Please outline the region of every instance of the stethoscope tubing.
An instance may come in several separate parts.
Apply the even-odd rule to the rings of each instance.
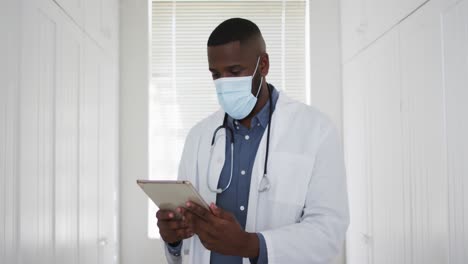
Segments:
[[[233,166],[234,146],[234,132],[227,124],[228,115],[225,113],[222,125],[216,128],[213,134],[210,151],[210,156],[208,165],[207,178],[207,184],[210,191],[220,194],[227,190],[230,186],[232,181],[233,175]],[[211,163],[213,152],[215,145],[216,136],[219,130],[224,129],[229,132],[230,136],[231,163],[230,170],[230,176],[229,181],[225,188],[221,188],[213,189],[210,185],[209,180]],[[272,92],[273,90],[267,83],[269,92],[269,117],[267,129],[267,140],[265,158],[264,167],[264,171],[260,185],[259,190],[261,192],[268,190],[270,188],[270,184],[269,180],[267,176],[267,171],[269,154],[270,132],[273,111]]]

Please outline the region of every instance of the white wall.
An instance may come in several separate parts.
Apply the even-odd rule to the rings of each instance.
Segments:
[[[467,169],[465,165],[468,146],[464,137],[467,133],[466,106],[468,77],[468,1],[430,0],[417,10],[418,0],[411,4],[388,1],[379,4],[391,10],[400,10],[383,16],[380,6],[367,6],[365,14],[355,8],[361,1],[343,0],[342,11],[344,60],[344,135],[351,209],[351,227],[348,233],[347,248],[347,263],[435,263],[468,263],[468,257],[464,251],[468,246],[468,234],[465,230],[466,219],[462,216],[467,211],[466,181]],[[367,26],[373,30],[355,31],[349,27],[355,20],[369,21]],[[355,43],[364,35],[368,36],[367,44]]]
[[[341,40],[340,31],[341,33],[340,6],[339,0],[310,0],[309,3],[310,28],[309,26],[310,38],[310,100],[311,104],[323,112],[330,116],[340,131],[342,127],[342,97]]]
[[[310,41],[310,100],[311,104],[329,116],[333,121],[341,133],[343,121],[342,116],[342,71],[341,62],[342,58],[341,47],[341,37],[340,0],[309,0],[309,15],[310,19],[309,23]],[[342,253],[333,263],[345,263],[345,248],[344,245]]]
[[[447,147],[446,152],[447,158],[447,164],[449,213],[448,217],[449,225],[449,256],[452,263],[468,263],[468,223],[467,219],[468,211],[468,140],[466,136],[468,133],[468,122],[466,117],[468,112],[468,1],[464,0],[459,2],[459,4],[448,9],[442,14],[443,26],[443,46],[444,78],[445,115]]]
[[[120,93],[120,141],[121,147],[120,158],[121,162],[120,167],[121,177],[120,182],[121,190],[121,212],[120,216],[121,248],[120,255],[121,263],[165,263],[165,258],[163,254],[163,246],[160,240],[152,240],[148,238],[148,200],[146,196],[136,184],[136,179],[144,179],[148,177],[148,130],[148,98],[150,77],[149,73],[150,53],[150,30],[149,26],[150,12],[150,0],[121,0],[120,54],[121,58],[120,71],[120,82],[121,86]],[[157,221],[153,218],[155,226]]]
[[[342,23],[343,61],[348,61],[354,57],[357,53],[365,49],[413,12],[418,7],[428,0],[341,0],[340,4],[342,12]]]
[[[17,209],[14,205],[18,204],[18,196],[15,191],[18,185],[17,180],[18,131],[17,127],[18,123],[18,81],[19,68],[18,60],[19,54],[19,34],[21,26],[20,21],[20,3],[14,0],[0,1],[0,36],[2,36],[0,43],[0,86],[0,263],[15,263],[17,257],[15,253],[18,245],[18,238]]]
[[[116,263],[118,246],[117,227],[117,200],[118,128],[117,41],[118,18],[116,1],[104,0],[67,1],[37,0],[8,0],[1,3],[2,44],[7,42],[7,48],[0,49],[8,59],[0,61],[2,77],[0,146],[5,146],[1,152],[1,193],[0,222],[0,263]],[[99,21],[99,23],[90,23],[86,21]],[[4,80],[4,72],[9,80]]]

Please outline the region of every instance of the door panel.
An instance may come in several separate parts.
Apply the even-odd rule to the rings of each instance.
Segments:
[[[467,177],[468,173],[468,141],[466,137],[468,134],[468,123],[465,117],[468,112],[468,68],[468,1],[464,0],[444,11],[442,18],[444,47],[443,51],[444,59],[444,75],[447,136],[448,173],[449,201],[449,220],[450,228],[449,233],[450,257],[451,263],[457,264],[468,263],[468,254],[466,250],[468,247],[468,226],[466,216],[468,212],[468,181]]]

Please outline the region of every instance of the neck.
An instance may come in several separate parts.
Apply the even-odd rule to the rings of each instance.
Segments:
[[[251,125],[251,121],[254,116],[260,112],[262,108],[266,105],[269,100],[270,94],[266,81],[265,80],[262,84],[261,90],[258,97],[257,103],[251,113],[245,118],[239,121],[242,125],[250,129]]]

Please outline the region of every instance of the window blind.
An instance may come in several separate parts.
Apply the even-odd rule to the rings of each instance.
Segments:
[[[212,30],[224,20],[234,17],[242,17],[252,21],[258,25],[264,37],[270,60],[270,70],[266,80],[293,98],[306,102],[306,35],[306,2],[297,0],[279,1],[184,1],[152,1],[151,75],[149,127],[150,131],[150,179],[176,179],[178,166],[186,135],[195,124],[219,108],[214,85],[208,68],[206,43]]]

